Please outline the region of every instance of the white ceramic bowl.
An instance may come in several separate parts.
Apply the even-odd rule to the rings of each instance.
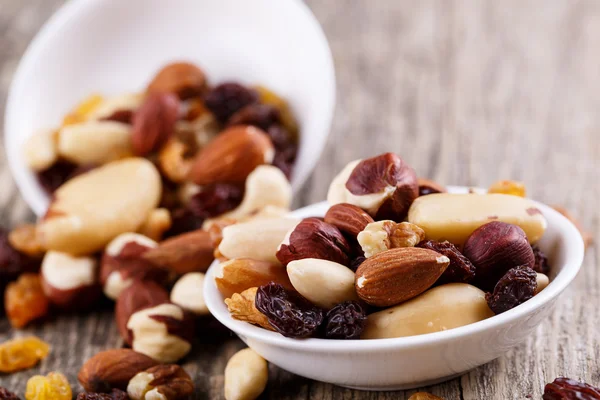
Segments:
[[[209,269],[205,283],[205,300],[210,311],[217,319],[237,334],[244,342],[267,360],[293,373],[313,379],[343,386],[368,390],[393,390],[421,387],[449,379],[490,361],[502,355],[531,336],[540,322],[549,317],[558,296],[576,276],[583,261],[584,247],[580,234],[571,222],[550,207],[537,203],[539,208],[547,218],[548,227],[539,245],[549,256],[552,268],[550,284],[534,298],[511,310],[483,321],[446,331],[416,336],[390,339],[358,340],[292,339],[250,324],[232,319],[214,282],[215,264]],[[302,217],[323,215],[329,206],[324,201],[296,211],[294,215]],[[451,188],[451,192],[466,192],[468,188]]]
[[[85,0],[67,2],[44,26],[30,45],[19,66],[10,90],[5,117],[5,142],[10,168],[25,199],[38,215],[46,211],[48,200],[21,157],[23,140],[39,128],[57,126],[65,114],[81,100],[93,93],[112,94],[143,90],[153,75],[165,64],[177,60],[189,60],[202,66],[212,84],[227,80],[236,80],[250,84],[263,84],[289,100],[301,127],[301,141],[299,155],[292,181],[294,189],[298,189],[311,172],[325,144],[334,110],[335,96],[335,80],[332,57],[325,37],[317,21],[301,0]]]

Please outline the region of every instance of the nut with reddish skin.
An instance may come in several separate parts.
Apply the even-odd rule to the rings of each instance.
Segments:
[[[128,287],[121,292],[116,302],[115,309],[115,319],[117,327],[122,338],[130,347],[132,343],[132,336],[127,326],[130,316],[143,309],[152,307],[169,302],[169,295],[163,287],[154,282],[148,281],[135,281]]]
[[[191,350],[191,343],[194,337],[194,319],[191,315],[175,304],[160,304],[160,305],[138,311],[130,316],[127,326],[132,335],[132,349],[150,357],[162,363],[170,363],[175,362],[184,357]]]
[[[202,230],[196,230],[191,232],[172,237],[160,243],[157,247],[150,249],[140,257],[154,265],[158,265],[171,270],[179,274],[184,274],[190,272],[206,272],[206,271],[214,259],[212,243],[209,232]]]
[[[175,128],[175,124],[179,116],[179,100],[175,95],[168,93],[155,93],[149,95],[139,109],[134,114],[132,120],[132,132],[131,137],[133,150],[136,155],[143,156],[160,149],[169,140],[173,133]]]
[[[127,392],[131,400],[188,400],[194,392],[194,385],[190,376],[183,368],[177,365],[171,364],[169,365],[159,365],[137,374],[130,381],[127,388]]]
[[[200,185],[207,185],[215,183],[243,183],[251,172],[257,167],[263,164],[269,164],[273,161],[274,153],[274,147],[266,133],[260,129],[252,126],[238,125],[226,129],[207,145],[198,152],[192,166],[190,177],[193,182]]]
[[[170,273],[169,270],[144,258],[145,253],[158,246],[156,242],[142,235],[134,233],[124,233],[112,240],[106,248],[101,260],[100,277],[100,282],[107,297],[116,300],[123,289],[129,286],[136,280],[151,280],[163,285],[167,280]]]
[[[421,196],[438,193],[446,193],[447,189],[443,186],[434,181],[428,179],[422,178],[418,178],[419,196]]]
[[[431,250],[415,247],[404,247],[384,251],[366,259],[357,270],[355,276],[355,286],[358,296],[368,304],[380,307],[386,307],[398,304],[417,296],[432,286],[447,268],[450,262],[449,258]]]
[[[502,276],[510,269],[518,266],[533,267],[535,262],[535,257],[524,231],[518,226],[498,221],[494,221],[481,226],[472,233],[466,241],[462,253],[475,265],[475,285],[485,290],[491,290]]]
[[[41,269],[42,286],[45,294],[51,303],[62,309],[71,310],[81,310],[90,307],[100,297],[101,289],[97,279],[97,269],[98,264],[97,259],[90,257],[80,257],[72,256],[66,253],[51,251],[45,254]]]
[[[155,360],[145,355],[132,350],[123,348],[103,351],[90,358],[83,366],[78,374],[78,380],[87,392],[107,393],[114,389],[126,390],[129,380],[138,373],[158,364]]]
[[[475,266],[459,251],[457,247],[448,241],[438,242],[431,240],[425,240],[418,244],[418,247],[426,248],[437,252],[448,257],[450,260],[450,264],[435,284],[441,284],[457,282],[468,283],[474,279],[475,275]]]
[[[279,247],[276,254],[277,259],[285,266],[291,261],[309,258],[313,258],[332,261],[344,265],[349,265],[350,245],[338,228],[332,225],[326,223],[317,218],[305,218],[288,233]]]
[[[600,399],[600,389],[583,382],[578,381],[564,377],[558,377],[551,383],[546,384],[544,389],[543,400],[595,400]]]
[[[341,232],[348,235],[353,238],[356,238],[359,233],[370,223],[374,222],[373,218],[361,208],[351,204],[345,203],[342,203],[331,206],[325,215],[324,220],[327,223],[337,227]]]
[[[150,93],[175,93],[182,101],[197,96],[203,93],[206,89],[207,84],[205,75],[203,71],[195,65],[187,62],[176,62],[167,65],[160,70],[149,84],[147,90]]]

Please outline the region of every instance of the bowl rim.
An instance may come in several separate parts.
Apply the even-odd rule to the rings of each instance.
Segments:
[[[579,232],[572,222],[551,207],[539,202],[531,200],[539,207],[548,221],[557,226],[561,239],[567,243],[567,260],[559,272],[544,290],[523,304],[503,313],[478,322],[444,331],[406,337],[377,339],[338,340],[314,338],[298,339],[285,337],[278,333],[242,321],[234,320],[226,310],[221,295],[218,291],[213,279],[220,263],[216,259],[207,272],[204,286],[205,302],[211,314],[227,327],[240,336],[249,338],[273,345],[307,351],[321,351],[331,353],[384,351],[388,349],[399,349],[431,346],[487,331],[501,328],[539,309],[558,296],[573,281],[580,269],[584,258],[584,243]],[[320,213],[329,206],[325,200],[296,210],[289,215],[303,217]],[[472,188],[459,186],[448,186],[450,193],[466,193]],[[223,303],[222,307],[217,306],[219,301]]]
[[[16,135],[10,133],[15,125],[13,121],[17,115],[17,98],[28,75],[30,70],[41,52],[63,28],[71,20],[87,10],[106,2],[106,0],[68,1],[57,9],[44,23],[29,43],[19,61],[7,93],[4,120],[4,144],[9,170],[24,200],[37,216],[41,216],[45,213],[50,196],[46,195],[36,181],[30,181],[28,168],[24,160],[21,149],[17,148]],[[323,71],[329,84],[327,90],[327,94],[330,98],[323,110],[324,117],[318,126],[325,134],[319,137],[320,146],[315,150],[311,150],[310,155],[311,161],[305,170],[293,172],[291,184],[294,194],[302,187],[315,168],[325,147],[330,134],[336,107],[336,90],[337,84],[333,54],[328,40],[322,27],[308,6],[301,0],[288,0],[289,5],[294,8],[306,18],[307,26],[314,30],[325,51],[325,61],[326,67]]]

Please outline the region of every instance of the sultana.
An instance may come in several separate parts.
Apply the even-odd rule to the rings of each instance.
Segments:
[[[35,337],[27,337],[11,340],[0,344],[0,373],[9,373],[33,367],[41,360],[48,356],[50,349],[49,345],[45,342]]]
[[[56,372],[51,372],[45,376],[37,375],[30,378],[27,382],[25,396],[26,400],[72,400],[72,393],[71,388],[67,379],[63,374]]]
[[[9,284],[6,289],[5,294],[5,307],[8,318],[12,326],[16,328],[22,328],[32,321],[45,316],[48,312],[49,302],[43,291],[39,274],[27,273],[21,275],[17,281]]]

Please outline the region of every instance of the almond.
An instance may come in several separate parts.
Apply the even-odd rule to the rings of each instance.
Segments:
[[[346,203],[342,203],[331,206],[325,215],[324,220],[327,223],[335,226],[344,233],[349,235],[354,238],[370,223],[374,222],[373,218],[364,210],[354,205]]]
[[[170,139],[175,129],[175,125],[179,116],[179,100],[174,94],[168,93],[154,93],[149,95],[133,116],[132,123],[131,143],[135,154],[142,156],[159,149]]]
[[[238,183],[243,183],[251,172],[259,165],[272,163],[274,155],[274,148],[267,134],[258,128],[250,126],[234,126],[225,130],[198,153],[194,161],[190,175],[191,180],[195,183],[201,185],[206,185],[219,182]]]
[[[422,293],[434,284],[449,265],[449,258],[431,250],[412,247],[396,248],[379,253],[365,260],[356,271],[355,280],[355,285],[358,296],[370,305],[384,307],[396,305],[412,298]]]
[[[190,272],[205,272],[208,268],[214,259],[212,241],[208,232],[203,230],[198,230],[179,235],[161,242],[159,246],[144,253],[143,258],[149,261],[153,264],[168,268],[179,274],[184,274]]]
[[[79,372],[78,377],[79,381],[86,391],[91,392],[108,392],[114,388],[125,390],[130,379],[138,373],[158,364],[158,362],[145,355],[129,349],[122,348],[104,351],[97,354],[86,362]]]
[[[280,265],[267,261],[262,261],[245,258],[240,259],[235,259],[222,263],[219,267],[220,274],[215,277],[215,281],[218,289],[225,298],[230,297],[235,293],[240,293],[247,289],[254,287],[259,287],[267,284],[273,282],[283,285],[285,288],[293,290],[293,287],[285,269]]]

